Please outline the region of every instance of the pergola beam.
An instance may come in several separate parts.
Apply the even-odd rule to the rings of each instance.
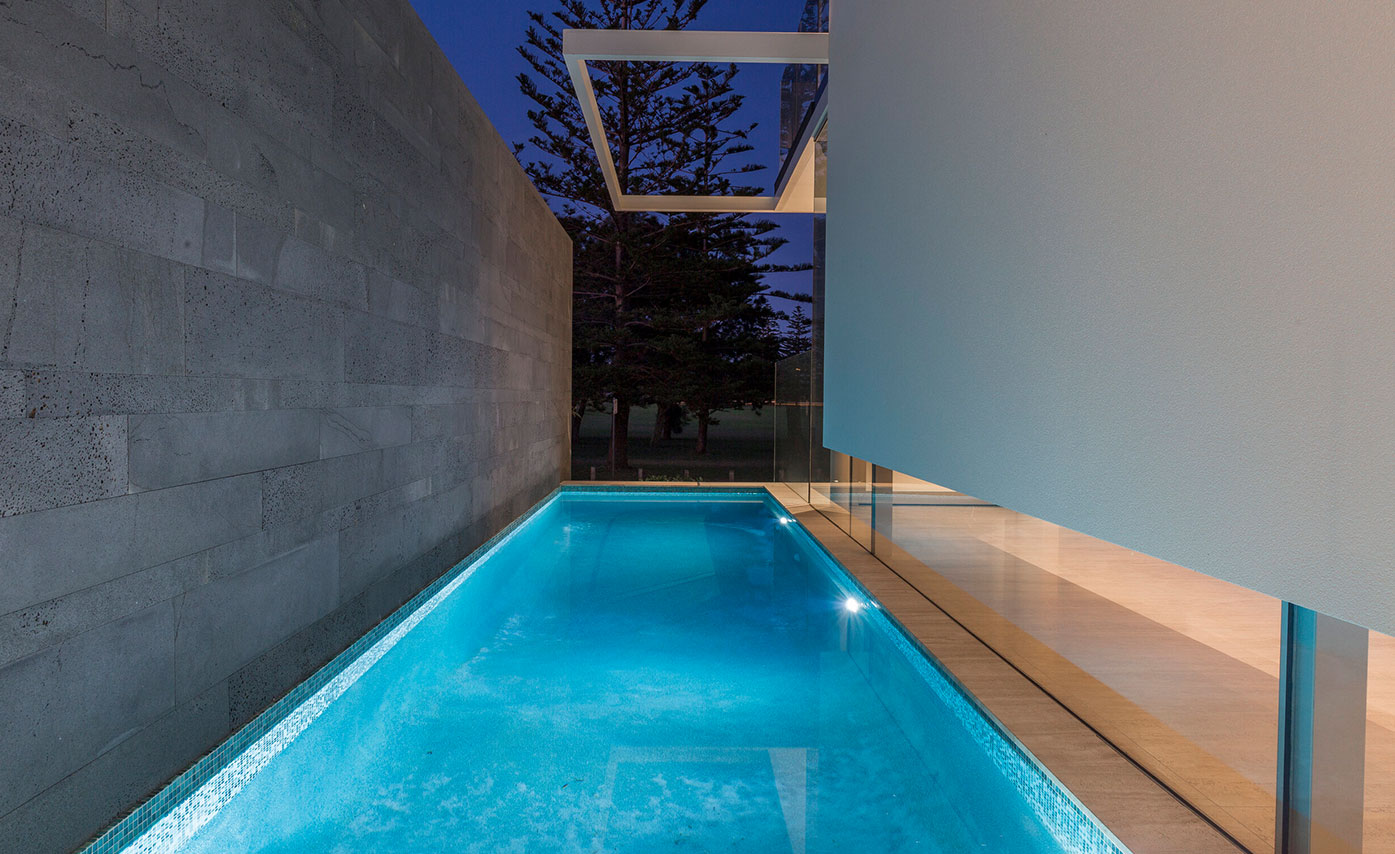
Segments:
[[[826,96],[822,93],[803,128],[799,142],[788,154],[778,177],[775,196],[695,196],[633,195],[622,192],[587,66],[588,61],[742,62],[788,64],[828,64],[828,34],[660,30],[563,30],[563,54],[614,209],[618,211],[741,213],[814,212],[816,206],[812,197],[813,141],[826,119]]]

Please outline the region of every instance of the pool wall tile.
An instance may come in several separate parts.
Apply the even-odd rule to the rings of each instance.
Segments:
[[[571,242],[406,0],[369,3],[17,0],[0,9],[0,416],[0,648],[0,680],[14,717],[0,731],[0,852],[71,852],[259,713],[553,488],[569,469]],[[21,711],[38,699],[65,706],[47,718]]]

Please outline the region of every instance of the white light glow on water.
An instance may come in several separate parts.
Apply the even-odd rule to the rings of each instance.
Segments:
[[[853,597],[849,596],[843,602],[843,608],[850,613],[858,613],[863,607],[862,603]]]

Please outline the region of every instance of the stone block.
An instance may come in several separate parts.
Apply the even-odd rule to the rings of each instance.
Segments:
[[[7,736],[0,741],[0,802],[0,816],[8,812],[41,790],[63,778],[170,710],[174,702],[174,610],[168,601],[113,623],[108,624],[0,669],[0,727]]]
[[[438,494],[430,494],[365,520],[360,524],[346,529],[340,533],[341,558],[340,581],[342,596],[352,597],[388,575],[420,558],[466,528],[469,522],[473,491],[471,484],[460,484]]]
[[[14,120],[0,117],[0,162],[9,165],[0,198],[12,217],[188,264],[198,264],[202,256],[203,200],[146,176],[132,174],[101,162],[67,144]]]
[[[0,419],[27,417],[27,397],[25,379],[23,372],[16,370],[0,370]]]
[[[128,40],[114,37],[102,31],[107,26],[107,6],[124,7],[122,0],[63,0],[82,15],[93,14],[96,28],[79,25],[52,3],[28,2],[10,4],[5,26],[0,29],[0,64],[47,87],[42,99],[54,107],[67,100],[81,106],[80,113],[100,112],[128,130],[121,137],[128,140],[134,131],[184,154],[202,158],[207,130],[202,121],[206,106],[195,101],[190,87],[141,54]]]
[[[293,0],[288,3],[274,5],[273,10],[283,24],[303,42],[319,60],[331,68],[337,70],[341,63],[341,56],[333,40],[322,31],[325,18],[320,6],[323,0],[311,4],[303,0]]]
[[[242,188],[238,204],[227,203],[240,216],[238,241],[240,245],[265,246],[264,241],[257,241],[258,231],[268,229],[277,236],[289,234],[294,230],[294,212],[299,208],[311,208],[332,224],[352,224],[352,193],[342,182],[313,161],[300,135],[285,133],[276,128],[265,131],[224,110],[213,108],[210,120],[208,165],[226,179],[230,188]],[[257,281],[270,282],[274,265],[254,268],[262,277]],[[260,206],[244,202],[259,200]]]
[[[370,165],[375,175],[389,190],[388,197],[397,197],[410,192],[413,187],[429,187],[429,175],[435,174],[434,168],[425,168],[423,153],[391,123],[385,120],[369,102],[371,94],[336,80],[332,105],[332,132],[341,139],[349,157],[361,163]],[[380,207],[377,215],[394,216],[388,208]],[[382,226],[376,226],[375,230],[383,234]],[[396,227],[401,228],[401,219],[397,218]]]
[[[226,477],[132,495],[135,511],[133,534],[135,565],[151,566],[246,537],[259,530],[261,497],[259,477],[255,473],[233,477]]]
[[[0,217],[0,358],[4,357],[12,327],[18,281],[20,253],[22,245],[23,224],[18,221],[7,217]]]
[[[432,479],[437,491],[465,482],[473,478],[479,473],[482,463],[491,454],[485,453],[489,448],[487,440],[502,434],[498,433],[479,433],[473,435],[451,437],[445,440],[444,463],[432,472]]]
[[[227,683],[219,683],[137,732],[0,819],[0,851],[65,854],[79,847],[96,831],[202,755],[228,732],[229,699]]]
[[[317,529],[326,534],[335,533],[360,524],[370,518],[387,513],[402,506],[420,501],[431,493],[432,478],[426,478],[384,490],[326,510],[316,518]]]
[[[407,21],[388,7],[376,7],[373,3],[360,0],[344,0],[343,7],[353,20],[359,37],[375,45],[394,69],[399,66],[406,43]]]
[[[483,538],[473,538],[469,532],[463,532],[372,583],[353,602],[361,604],[366,613],[386,616],[440,576],[471,550],[471,543],[478,544]]]
[[[85,19],[89,22],[99,27],[105,26],[105,0],[58,0],[61,4],[69,9],[75,14]]]
[[[38,418],[65,418],[97,415],[265,409],[275,407],[276,382],[272,380],[225,377],[154,376],[47,369],[30,369],[23,372],[25,380],[25,414],[32,410]]]
[[[0,420],[0,460],[7,461],[0,468],[0,517],[91,501],[125,493],[127,486],[126,418],[118,416],[72,419],[46,419],[16,418]]]
[[[440,159],[440,145],[430,137],[432,118],[429,105],[411,96],[412,82],[404,78],[399,69],[402,47],[400,39],[394,49],[395,55],[389,55],[382,45],[360,27],[354,49],[354,75],[366,97],[365,101],[376,115],[419,152],[426,162],[434,166]],[[435,195],[436,187],[423,186],[423,194]]]
[[[114,36],[140,44],[144,40],[145,36],[155,30],[158,14],[159,0],[107,0],[106,7],[107,30]]]
[[[185,287],[185,355],[188,371],[192,374],[311,380],[343,380],[345,339],[342,311],[333,306],[210,271],[189,270]]]
[[[382,451],[372,451],[336,457],[262,472],[262,524],[267,527],[315,515],[381,491],[384,487]]]
[[[352,308],[367,309],[368,270],[362,265],[335,255],[298,238],[290,237],[280,242],[273,283],[279,288],[319,299],[342,303]]]
[[[341,408],[320,412],[320,457],[326,458],[410,443],[413,439],[411,409],[404,406],[386,407]]]
[[[25,226],[13,326],[5,356],[10,362],[85,368],[126,373],[180,373],[183,368],[183,269],[166,260],[36,226]]]
[[[450,437],[472,433],[481,428],[478,405],[473,403],[459,403],[457,404],[416,406],[412,408],[413,440],[418,441],[441,437]]]
[[[169,562],[168,566],[180,591],[186,593],[223,579],[238,575],[253,567],[264,565],[326,536],[318,517],[311,517],[255,531],[251,534]]]
[[[203,234],[201,266],[216,271],[233,274],[237,274],[236,231],[236,215],[231,211],[219,205],[208,203],[206,207]]]
[[[427,375],[433,370],[430,361],[430,349],[431,333],[424,329],[357,312],[351,312],[345,325],[345,379],[350,382],[400,384],[407,385],[428,384]]]
[[[26,66],[17,71],[0,66],[0,113],[65,142],[95,161],[145,179],[168,185],[227,210],[273,220],[283,205],[237,182],[215,169],[203,156],[204,140],[221,141],[224,124],[215,121],[225,109],[171,78],[163,77],[153,92],[133,83],[128,84],[159,105],[159,115],[124,116],[119,98],[79,101],[74,98],[88,98],[60,81],[33,77]],[[127,79],[120,74],[95,78],[99,86],[108,79],[118,82]]]
[[[172,563],[167,563],[139,571],[56,598],[0,615],[0,667],[34,654],[84,632],[168,600],[182,592]]]
[[[149,48],[174,71],[216,99],[235,93],[237,111],[248,121],[264,129],[296,128],[295,135],[302,138],[327,129],[332,75],[329,68],[272,13],[272,4],[244,2],[240,0],[205,0],[201,2],[160,3],[159,24],[164,44]]]
[[[399,507],[363,520],[360,524],[347,528],[340,532],[340,573],[339,588],[345,599],[356,595],[373,582],[406,563],[413,556],[418,538],[413,511],[419,503],[404,508]]]
[[[276,392],[275,400],[280,408],[324,408],[349,403],[349,387],[342,383],[313,380],[291,379],[283,379],[275,382]]]
[[[425,368],[426,381],[437,385],[456,386],[463,385],[489,388],[493,386],[484,370],[491,356],[491,348],[477,342],[433,331],[428,337],[427,361]]]
[[[175,641],[178,696],[189,697],[222,679],[265,650],[332,611],[338,599],[338,537],[330,536],[302,546],[265,564],[219,580],[186,593],[177,603],[178,635]]]
[[[88,284],[88,252],[92,242],[66,233],[26,224],[20,239],[18,271],[13,298],[13,320],[4,355],[11,362],[74,366],[80,354],[82,327]]]
[[[130,417],[130,484],[135,489],[156,489],[305,462],[320,457],[320,414],[309,410],[270,410],[249,412],[134,415]]]
[[[368,309],[370,313],[391,319],[401,323],[427,328],[435,325],[435,300],[418,289],[394,277],[370,270],[368,285]]]
[[[5,614],[122,577],[137,571],[253,534],[260,529],[260,482],[254,474],[46,510],[0,518],[0,554],[5,555],[5,584],[0,585],[0,614]]]
[[[463,529],[469,517],[464,508],[470,507],[476,490],[472,482],[462,482],[443,490],[437,491],[416,505],[414,510],[419,516],[419,526],[416,532],[415,557],[423,554],[437,547]]]
[[[426,478],[446,464],[446,442],[439,438],[431,438],[405,445],[383,449],[384,485],[397,485]]]
[[[376,624],[383,615],[369,614],[360,599],[347,604],[271,648],[241,668],[228,679],[228,712],[233,726],[240,726],[248,722],[265,708],[326,663]]]
[[[264,284],[272,284],[275,279],[278,259],[287,236],[286,231],[274,225],[265,223],[253,218],[238,215],[236,219],[236,273],[240,277]]]

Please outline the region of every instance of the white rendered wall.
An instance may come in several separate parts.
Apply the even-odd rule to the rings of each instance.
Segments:
[[[1395,633],[1395,4],[1258,2],[1232,0],[1051,0],[856,0],[841,8],[832,25],[825,430],[829,447],[1382,631]]]

